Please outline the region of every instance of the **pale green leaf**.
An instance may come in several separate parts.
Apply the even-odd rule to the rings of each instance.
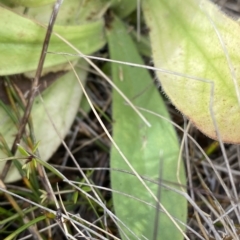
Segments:
[[[136,113],[123,99],[114,89],[113,91],[113,103],[112,107],[114,124],[113,125],[113,138],[128,160],[140,176],[148,178],[150,180],[144,180],[153,193],[157,197],[158,186],[161,190],[160,199],[161,203],[173,217],[183,222],[186,222],[187,202],[183,197],[176,193],[163,187],[158,185],[159,178],[165,183],[170,181],[177,184],[170,187],[181,189],[176,186],[181,182],[184,186],[186,183],[185,175],[182,161],[178,170],[179,147],[175,130],[170,123],[149,113],[141,112],[150,123],[151,127],[147,126]],[[120,170],[111,170],[111,184],[113,189],[129,196],[123,195],[113,192],[114,209],[117,216],[125,225],[126,227],[119,223],[121,235],[122,239],[153,239],[155,222],[157,225],[156,239],[183,239],[183,236],[169,218],[162,211],[158,212],[156,209],[156,202],[136,176],[125,172],[132,172],[114,146],[111,150],[111,168]],[[113,81],[122,92],[137,106],[154,112],[169,119],[169,116],[163,101],[152,80],[147,70],[119,64],[112,63],[112,73]],[[124,26],[119,20],[115,19],[110,25],[107,34],[111,59],[142,64],[144,64],[133,42]],[[180,182],[178,181],[177,176],[178,171],[180,175]],[[160,219],[157,224],[156,216]]]
[[[158,71],[158,76],[165,91],[175,106],[188,117],[202,132],[211,137],[219,140],[217,134],[217,129],[220,134],[221,139],[226,142],[235,143],[240,143],[240,124],[239,90],[240,58],[238,52],[240,43],[239,36],[240,28],[239,23],[231,19],[218,9],[216,5],[207,0],[196,1],[192,0],[178,1],[180,0],[143,0],[143,10],[150,33],[154,63],[157,68],[163,68],[169,71],[177,72],[178,74],[165,73]]]
[[[72,71],[61,77],[42,93],[44,104],[41,101],[39,95],[35,100],[31,114],[35,133],[36,141],[41,141],[38,147],[41,159],[45,161],[48,160],[60,144],[61,140],[54,128],[53,123],[57,129],[62,139],[65,137],[74,119],[77,112],[82,94],[82,91],[74,74]],[[0,108],[0,114],[1,118],[0,131],[9,146],[11,146],[17,131],[16,127],[8,115],[3,108]],[[6,179],[6,182],[11,182],[20,179],[20,176],[15,167],[12,167]],[[86,77],[87,71],[80,68],[77,68],[80,80],[84,81]],[[3,151],[0,151],[0,158],[7,158]],[[0,173],[2,169],[5,162],[0,162]],[[87,69],[86,63],[82,62],[83,68]],[[25,145],[22,141],[21,145],[25,148]],[[51,120],[48,118],[51,117]]]
[[[0,25],[0,75],[4,75],[13,74],[35,70],[38,64],[43,42],[46,32],[46,28],[33,21],[0,6],[0,14],[1,18]],[[63,37],[85,54],[89,54],[101,48],[105,44],[104,27],[104,23],[101,19],[94,22],[86,24],[65,26],[55,25],[54,31]],[[50,43],[48,50],[50,52],[62,52],[76,54],[69,46],[53,34]],[[51,67],[68,62],[67,58],[63,56],[54,54],[47,54],[47,55],[44,65],[45,69]],[[77,56],[68,56],[68,60],[72,60],[77,58]],[[61,67],[61,71],[65,68]]]

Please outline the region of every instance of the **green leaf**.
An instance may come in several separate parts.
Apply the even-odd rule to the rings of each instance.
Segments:
[[[239,65],[240,59],[238,52],[239,44],[239,37],[240,28],[239,23],[232,20],[219,10],[217,6],[207,0],[198,1],[192,0],[181,1],[175,0],[143,0],[143,10],[150,33],[154,63],[157,68],[163,68],[180,74],[169,74],[158,71],[158,76],[165,91],[175,106],[183,113],[205,134],[215,139],[219,140],[216,129],[218,130],[223,141],[233,143],[240,143],[240,110],[239,79],[240,69]],[[186,76],[192,76],[194,79]]]
[[[39,96],[36,97],[31,114],[36,140],[41,142],[38,147],[41,159],[47,161],[56,150],[61,143],[61,140],[54,128],[53,123],[57,129],[62,139],[65,137],[68,131],[71,126],[79,107],[82,91],[74,73],[71,71],[61,77],[42,93],[44,104],[41,101]],[[2,121],[0,127],[0,131],[9,146],[11,146],[14,140],[14,138],[17,132],[17,128],[3,108],[0,108],[0,114]],[[8,182],[12,182],[21,178],[21,177],[16,168],[12,167],[5,181]],[[80,68],[76,68],[80,79],[84,82],[86,78],[87,71]],[[5,152],[0,149],[0,158],[6,158]],[[82,61],[81,63],[83,68],[87,70],[87,64]],[[0,173],[1,171],[5,162],[0,162]],[[28,148],[22,141],[21,146],[26,149]],[[51,121],[49,118],[50,115]]]
[[[0,14],[1,18],[0,25],[0,75],[6,75],[13,74],[35,70],[38,64],[44,38],[45,37],[46,29],[34,21],[22,16],[0,6]],[[76,47],[86,54],[89,54],[101,48],[106,42],[103,29],[104,29],[104,23],[101,19],[94,22],[86,24],[65,26],[55,25],[54,31],[63,37]],[[62,52],[66,53],[75,54],[77,53],[69,47],[69,46],[56,36],[53,33],[48,50],[50,52]],[[46,69],[57,65],[66,63],[70,60],[78,59],[78,56],[68,56],[68,60],[63,56],[55,54],[48,54],[45,61],[44,66]],[[65,67],[70,67],[67,63]],[[62,66],[61,70],[65,69]]]
[[[28,157],[29,155],[29,153],[20,145],[18,145],[18,150],[22,155],[23,156]]]
[[[78,191],[75,191],[72,196],[73,200],[73,203],[76,204],[78,199],[79,193]]]
[[[144,181],[157,198],[158,186],[158,179],[169,182],[179,183],[177,176],[179,170],[180,183],[184,185],[186,184],[185,174],[182,161],[178,170],[179,147],[175,130],[169,122],[146,112],[142,112],[145,118],[151,123],[151,127],[147,127],[132,108],[126,104],[121,96],[113,89],[113,103],[112,107],[114,124],[113,125],[113,138],[130,163],[140,176],[148,178],[156,183],[144,179]],[[183,239],[183,235],[163,212],[157,212],[156,207],[156,202],[136,176],[125,172],[126,171],[131,172],[131,170],[122,158],[116,148],[112,147],[111,152],[111,168],[120,170],[111,172],[111,180],[112,188],[128,196],[113,192],[114,209],[117,216],[128,228],[119,223],[121,235],[122,239],[153,239],[156,216],[160,219],[157,225],[157,235],[155,239]],[[170,118],[163,101],[152,80],[147,70],[145,69],[112,63],[112,73],[113,81],[122,92],[137,106],[148,110],[165,117]],[[107,34],[111,59],[142,64],[144,64],[133,42],[123,24],[119,20],[115,19],[110,25]],[[186,223],[187,203],[185,198],[172,191],[160,186],[161,190],[160,201],[170,214],[181,221]],[[176,185],[170,187],[180,189]]]
[[[39,140],[34,146],[32,151],[34,154],[37,150],[39,146],[40,142]]]

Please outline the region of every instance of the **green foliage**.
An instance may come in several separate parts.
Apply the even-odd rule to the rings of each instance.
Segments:
[[[81,90],[73,72],[70,71],[55,82],[42,94],[44,105],[41,101],[40,96],[36,97],[31,114],[33,121],[33,127],[34,125],[36,139],[41,141],[39,148],[41,158],[46,161],[55,151],[61,142],[60,136],[64,136],[66,135],[74,119],[78,109],[80,100],[82,95]],[[0,126],[0,131],[8,145],[11,146],[15,135],[17,131],[17,129],[13,121],[9,117],[9,115],[6,109],[0,108],[0,116],[5,120]],[[10,182],[15,181],[20,178],[18,171],[12,167],[6,179],[6,182]],[[85,81],[87,70],[77,69],[80,78]],[[59,130],[60,137],[56,132],[49,117],[53,120],[56,128]],[[0,158],[5,158],[7,154],[3,151],[0,151]],[[0,162],[0,168],[1,170],[6,162]],[[83,67],[87,68],[87,64],[82,62]],[[11,113],[15,115],[15,112],[8,108]],[[23,146],[26,147],[26,146],[23,141]]]
[[[0,23],[0,50],[1,54],[0,59],[0,75],[6,75],[32,71],[36,69],[38,63],[45,34],[46,28],[33,21],[8,10],[0,6],[0,13],[2,20]],[[55,26],[54,31],[59,34],[76,47],[80,49],[84,54],[89,54],[101,48],[105,43],[103,28],[104,24],[102,20],[99,20],[88,24],[67,26]],[[56,36],[52,35],[48,51],[51,52],[58,52],[75,53],[69,46]],[[73,60],[78,58],[78,56],[68,56],[68,58],[54,54],[48,54],[44,66],[46,68],[54,67],[54,66],[68,62],[68,60]],[[59,66],[57,70],[67,68],[65,67],[70,65]],[[51,69],[47,70],[51,72]]]
[[[239,44],[239,36],[240,28],[239,23],[231,19],[218,9],[219,8],[208,0],[199,1],[189,0],[184,1],[174,0],[143,0],[143,10],[147,24],[151,30],[150,35],[153,52],[154,63],[156,67],[166,69],[178,74],[165,73],[158,70],[158,76],[165,91],[175,106],[190,119],[202,132],[211,137],[218,140],[217,129],[222,141],[232,143],[240,143],[240,127],[239,123],[240,119],[240,115],[239,106],[240,102],[239,85],[240,84],[238,76],[240,72],[239,64],[240,58],[237,51]]]
[[[164,103],[149,73],[146,69],[129,66],[122,64],[112,63],[106,67],[111,67],[111,76],[117,88],[136,106],[151,125],[147,126],[139,116],[123,99],[117,91],[113,88],[113,137],[118,147],[127,158],[128,162],[123,159],[116,148],[112,147],[111,152],[111,166],[113,170],[111,175],[114,209],[119,222],[119,229],[122,239],[183,239],[185,229],[177,220],[186,223],[187,203],[185,198],[173,190],[185,192],[179,185],[186,185],[184,168],[181,159],[177,137]],[[69,5],[63,6],[64,11],[54,28],[48,51],[56,54],[48,54],[44,66],[44,73],[70,69],[69,60],[77,64],[77,56],[70,43],[84,54],[92,54],[108,43],[110,59],[144,65],[140,53],[150,56],[149,36],[145,36],[140,43],[134,31],[130,35],[124,23],[117,17],[126,18],[136,9],[138,1],[119,0],[105,1],[73,1],[66,1]],[[57,148],[71,126],[78,109],[82,93],[73,71],[69,71],[42,93],[43,103],[40,96],[36,97],[31,114],[35,137],[41,142],[30,148],[27,141],[23,138],[19,150],[23,157],[46,168],[58,178],[66,180],[62,173],[46,162]],[[35,72],[37,66],[46,30],[45,14],[49,15],[52,5],[28,10],[28,18],[20,13],[26,8],[20,7],[10,10],[0,5],[0,75],[7,75],[19,73],[29,74],[29,70]],[[0,116],[7,120],[0,125],[1,140],[0,157],[12,159],[9,150],[17,131],[19,117],[25,109],[13,109],[1,103],[0,108]],[[44,190],[39,190],[36,175],[31,177],[29,168],[27,171],[28,178],[34,183],[32,187],[35,200],[41,203],[47,203],[49,193]],[[79,78],[84,82],[86,78],[88,65],[84,62],[80,62],[76,71]],[[22,226],[7,238],[12,239],[27,227],[45,219],[44,215]],[[16,168],[11,168],[5,182],[11,182],[21,178]],[[18,5],[39,7],[41,3],[28,0],[18,1]],[[80,15],[79,21],[73,18],[77,13],[74,2],[79,2],[83,10]],[[78,201],[80,192],[75,185],[71,200],[74,204]],[[82,181],[81,189],[86,193],[93,190],[86,181]],[[95,201],[87,197],[90,206],[97,209]],[[41,158],[33,158],[31,154],[38,150]],[[63,42],[55,33],[65,38],[68,42]],[[15,7],[16,2],[12,1],[8,3]],[[82,103],[85,108],[89,110],[89,105]],[[67,53],[67,57],[55,53]],[[112,12],[106,10],[112,10],[118,17],[113,16]],[[0,161],[0,170],[4,164]],[[103,17],[106,12],[105,24]],[[44,14],[39,14],[40,8]],[[157,16],[154,21],[158,22]]]
[[[186,221],[186,200],[171,190],[165,189],[157,179],[161,178],[161,181],[178,182],[177,174],[180,174],[180,183],[184,185],[186,184],[185,176],[182,162],[179,170],[178,167],[179,149],[177,137],[174,129],[170,123],[150,113],[142,113],[150,123],[151,127],[146,126],[133,109],[125,103],[119,93],[113,90],[113,136],[116,143],[128,160],[130,165],[135,169],[140,178],[145,177],[149,180],[143,179],[156,198],[159,187],[161,192],[159,200],[166,210],[174,217],[184,222]],[[157,235],[156,239],[183,239],[183,236],[166,214],[162,210],[157,212],[156,205],[156,201],[135,175],[121,156],[116,148],[112,148],[111,155],[111,167],[119,170],[111,172],[111,181],[113,190],[117,190],[120,193],[113,193],[114,204],[116,213],[118,217],[128,228],[124,227],[120,224],[122,230],[121,235],[123,239],[138,239],[153,239],[154,234],[154,228],[157,227]],[[160,96],[147,70],[119,64],[112,63],[112,74],[113,80],[117,87],[132,101],[134,105],[163,116],[169,119],[169,116],[163,101]],[[133,42],[123,24],[115,18],[107,33],[111,59],[139,64],[144,64]],[[159,223],[155,227],[156,218],[159,218]]]

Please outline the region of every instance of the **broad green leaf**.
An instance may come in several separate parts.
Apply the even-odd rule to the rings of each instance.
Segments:
[[[0,6],[0,14],[1,18],[0,25],[0,75],[6,75],[35,70],[38,64],[44,38],[45,37],[46,29],[35,22]],[[55,24],[54,31],[66,39],[85,54],[89,54],[101,48],[106,42],[103,29],[104,28],[104,24],[102,20],[98,20],[98,21],[82,25],[60,26]],[[62,52],[75,54],[75,52],[65,43],[56,36],[52,35],[50,44],[48,50],[50,52]],[[46,68],[52,67],[61,64],[65,63],[69,60],[73,60],[77,58],[77,56],[68,56],[68,60],[63,56],[54,54],[48,54],[45,61],[44,66]]]
[[[194,0],[187,0],[183,1],[177,0],[143,0],[143,10],[150,33],[154,63],[157,68],[162,68],[179,73],[179,75],[156,72],[165,91],[175,106],[183,113],[204,133],[210,137],[217,139],[216,129],[215,127],[216,123],[222,140],[231,143],[240,143],[240,122],[239,94],[239,79],[240,69],[239,65],[240,59],[238,52],[240,41],[238,36],[240,31],[239,23],[235,22],[219,10],[217,6],[207,0],[196,1]],[[182,75],[195,77],[196,80]],[[203,79],[207,81],[197,80],[197,79]]]
[[[170,123],[149,113],[143,112],[144,117],[150,122],[151,127],[146,126],[133,109],[127,105],[121,96],[113,89],[113,103],[112,108],[114,124],[113,125],[113,138],[121,150],[138,174],[154,181],[158,181],[159,177],[163,182],[168,181],[176,183],[172,188],[177,188],[178,181],[177,179],[179,150],[179,146],[175,130]],[[111,175],[111,179],[112,189],[128,195],[128,196],[113,192],[114,209],[117,216],[125,225],[126,227],[119,223],[121,235],[122,239],[153,239],[154,233],[154,226],[156,219],[156,214],[159,218],[159,223],[157,226],[157,235],[156,239],[183,239],[182,235],[165,213],[156,211],[156,202],[136,176],[125,172],[132,172],[117,150],[112,146],[111,153],[111,168],[120,170],[118,171],[112,170]],[[121,91],[137,106],[154,112],[169,119],[169,116],[163,101],[152,80],[147,70],[119,64],[112,63],[112,77],[114,82]],[[144,64],[132,40],[124,26],[117,18],[110,24],[107,35],[111,59],[142,64]],[[172,191],[160,186],[161,190],[160,201],[171,215],[183,222],[186,222],[187,204],[185,199]],[[157,198],[158,185],[159,184],[144,180]],[[181,184],[186,184],[183,162],[179,170]],[[161,170],[163,174],[159,174]]]
[[[36,97],[31,114],[36,138],[40,143],[38,147],[40,154],[42,160],[48,160],[55,151],[61,142],[48,116],[49,114],[59,132],[61,137],[64,138],[69,130],[77,112],[82,94],[82,92],[78,82],[73,72],[72,71],[61,77],[42,93],[42,96],[44,100],[44,106],[39,97]],[[3,136],[10,147],[12,144],[17,131],[16,127],[2,107],[0,109],[1,122],[0,125],[0,131]],[[12,167],[6,179],[6,182],[11,182],[20,179],[20,176],[15,167]],[[78,73],[81,80],[84,81],[87,73],[85,70],[77,69]],[[7,156],[0,150],[0,158],[6,158]],[[0,161],[0,173],[5,162]],[[82,63],[86,69],[86,63]],[[21,146],[27,147],[21,142]],[[45,107],[48,112],[46,112]]]

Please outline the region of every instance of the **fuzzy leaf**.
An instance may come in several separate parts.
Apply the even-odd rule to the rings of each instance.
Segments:
[[[214,117],[222,140],[231,143],[240,143],[240,110],[238,97],[240,81],[239,79],[240,69],[239,65],[240,59],[238,52],[240,41],[238,36],[240,31],[239,23],[235,22],[219,10],[217,6],[207,0],[203,0],[199,1],[191,0],[182,1],[178,0],[143,0],[143,10],[150,32],[154,62],[156,67],[162,68],[182,74],[206,80],[207,81],[198,80],[186,77],[180,75],[157,72],[160,81],[165,91],[175,106],[183,113],[204,133],[212,138],[217,139]],[[236,79],[234,81],[234,75],[236,75]],[[230,59],[228,62],[228,55]]]

